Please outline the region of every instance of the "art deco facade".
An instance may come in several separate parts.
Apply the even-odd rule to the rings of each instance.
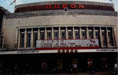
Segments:
[[[69,62],[71,63],[69,64],[75,63],[79,64],[79,65],[83,63],[87,64],[88,59],[90,58],[94,59],[94,61],[97,65],[95,66],[99,68],[100,71],[101,67],[100,69],[98,65],[99,64],[103,65],[101,61],[104,57],[110,61],[112,57],[115,62],[116,58],[116,54],[118,45],[117,40],[118,42],[117,35],[118,30],[117,25],[117,13],[114,11],[113,4],[109,3],[90,2],[80,1],[57,1],[55,2],[47,2],[35,3],[20,5],[16,6],[16,8],[15,13],[11,14],[6,14],[3,19],[3,24],[2,31],[4,35],[4,48],[8,51],[1,52],[1,54],[31,54],[35,53],[38,54],[41,62],[48,62],[52,63],[51,59],[54,57],[54,62],[59,65],[56,69],[63,68],[65,72],[65,68],[68,65],[64,65],[64,68],[62,64],[64,64],[69,60],[65,61],[68,57],[70,58]],[[57,42],[54,46],[52,45],[55,41]],[[114,62],[108,63],[110,64],[114,64]],[[58,41],[62,43],[59,45]],[[84,70],[85,70],[87,66],[86,65]],[[71,41],[70,43],[66,41]],[[53,55],[48,55],[51,53]],[[113,56],[108,56],[111,54]],[[40,54],[42,54],[41,56],[40,58]],[[81,59],[84,58],[85,60]],[[50,63],[49,66],[51,66]],[[103,52],[108,52],[106,53]],[[79,53],[84,53],[82,54]]]

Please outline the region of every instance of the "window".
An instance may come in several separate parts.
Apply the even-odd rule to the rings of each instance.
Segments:
[[[35,48],[36,46],[36,42],[38,39],[38,30],[36,30],[35,32],[34,30],[33,37],[33,44]]]
[[[92,28],[88,28],[88,31],[89,39],[93,39],[93,32]]]
[[[80,39],[80,28],[76,27],[75,28],[75,39]]]
[[[26,45],[28,48],[31,47],[31,30],[30,30],[28,31],[27,32],[27,45]]]
[[[58,31],[54,31],[54,39],[59,39],[59,32]]]
[[[58,27],[54,27],[54,39],[59,39],[59,28]]]
[[[66,29],[64,28],[62,28],[61,33],[61,39],[66,39]]]
[[[104,47],[107,46],[106,35],[106,31],[104,30],[102,30],[102,34],[103,44]]]
[[[24,41],[25,35],[24,34],[24,30],[22,31],[21,29],[20,36],[20,48],[24,48]]]
[[[72,27],[68,27],[68,39],[73,39],[73,31]]]
[[[45,39],[45,33],[44,29],[40,29],[40,39],[43,40]]]
[[[80,39],[80,32],[79,31],[75,31],[75,39]]]
[[[97,31],[95,31],[95,37],[97,40],[99,36],[99,32]]]
[[[62,31],[61,35],[62,33],[62,39],[66,39],[66,31]]]
[[[72,31],[68,31],[68,39],[73,39],[73,32]]]
[[[82,28],[82,32],[81,30],[82,35],[82,39],[86,39],[86,28]]]
[[[99,28],[97,26],[95,29],[95,38],[98,39],[99,39],[100,35],[99,37]]]
[[[47,34],[47,39],[50,39],[48,40],[52,39],[52,35],[51,31],[48,31]]]

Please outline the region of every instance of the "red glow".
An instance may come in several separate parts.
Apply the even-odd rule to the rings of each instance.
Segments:
[[[76,8],[76,4],[70,4],[71,9],[72,8]]]
[[[67,8],[67,4],[62,4],[62,8]]]
[[[60,5],[58,4],[54,4],[54,8],[60,8]]]
[[[46,5],[46,8],[52,8],[52,6],[50,5]]]
[[[77,49],[96,49],[100,47],[64,47],[62,48],[36,48],[36,50],[67,50],[72,49],[70,50]]]

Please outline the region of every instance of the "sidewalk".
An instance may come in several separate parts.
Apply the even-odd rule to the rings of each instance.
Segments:
[[[67,73],[62,73],[58,74],[23,74],[26,75],[91,75],[88,73],[69,73],[71,74]],[[95,75],[112,75],[106,72],[96,72]],[[18,75],[19,75],[19,74],[18,73]]]

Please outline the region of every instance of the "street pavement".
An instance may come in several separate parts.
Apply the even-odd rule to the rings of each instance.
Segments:
[[[88,73],[60,73],[58,74],[16,74],[19,75],[92,75]],[[107,72],[96,72],[95,75],[113,75]]]

